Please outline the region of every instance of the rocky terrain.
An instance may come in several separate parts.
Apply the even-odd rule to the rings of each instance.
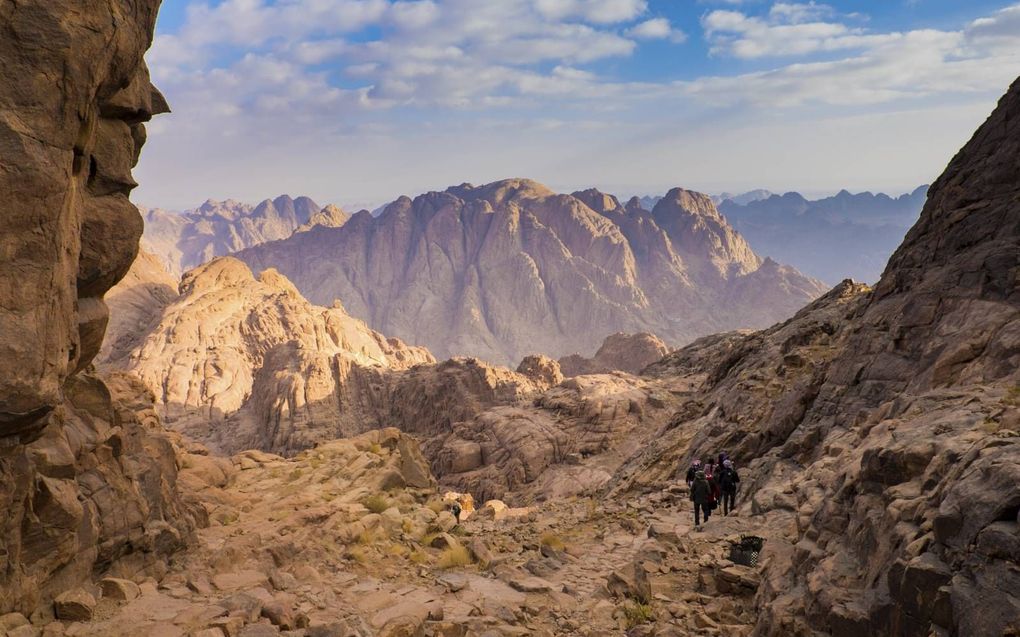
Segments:
[[[97,372],[94,365],[107,324],[106,293],[129,272],[143,229],[128,194],[146,120],[167,106],[148,80],[142,56],[151,39],[158,2],[0,5],[0,56],[18,77],[62,77],[62,81],[0,86],[2,161],[5,230],[0,240],[0,506],[0,634],[10,636],[320,637],[518,635],[918,635],[1015,635],[1020,633],[1020,181],[1020,79],[934,185],[923,212],[873,288],[847,280],[771,328],[706,335],[634,373],[621,369],[570,376],[549,356],[526,355],[515,371],[467,357],[436,363],[427,350],[386,338],[342,309],[312,305],[281,273],[221,257],[187,273],[175,294],[145,283],[162,277],[145,256],[110,299],[122,326],[149,326],[143,339],[111,341],[112,359],[131,372]],[[767,282],[798,281],[779,264],[758,259],[700,195],[675,190],[647,214],[594,191],[558,196],[518,182],[479,189],[463,186],[407,203],[442,220],[513,221],[550,240],[542,222],[566,223],[556,234],[566,261],[599,229],[583,260],[608,272],[614,259],[633,275],[659,259],[617,237],[660,236],[680,256],[686,280],[732,283],[714,302],[761,293]],[[736,513],[693,528],[682,472],[692,460],[726,450],[744,477]],[[609,338],[600,359],[622,368],[627,348],[657,349],[651,336]],[[765,540],[754,564],[731,549],[747,534]],[[317,236],[339,231],[312,226],[288,239]],[[426,232],[389,208],[377,223],[406,222]],[[541,206],[564,206],[571,214],[539,217]],[[165,431],[161,412],[179,432]]]
[[[925,202],[928,186],[921,186],[912,192],[895,197],[867,192],[852,194],[844,190],[833,196],[810,201],[798,193],[790,192],[782,195],[758,192],[719,201],[719,208],[736,230],[744,236],[756,252],[790,264],[805,273],[833,284],[847,277],[871,284],[878,280],[889,257],[900,243],[907,231],[915,222]]]
[[[350,216],[335,205],[321,207],[307,197],[292,198],[286,194],[271,200],[265,200],[255,206],[233,200],[217,201],[209,200],[194,210],[179,212],[155,208],[142,210],[145,226],[142,243],[145,250],[159,259],[170,273],[177,276],[218,256],[226,255],[255,245],[288,237],[296,231],[306,231],[316,226],[341,227]]]
[[[667,478],[671,460],[684,465],[694,455],[726,449],[745,462],[753,481],[751,510],[774,529],[758,598],[760,634],[798,634],[821,629],[835,634],[970,635],[1015,634],[1020,627],[1018,548],[1020,389],[1020,298],[1018,288],[1020,225],[1017,190],[1020,179],[1020,85],[1019,81],[932,187],[920,219],[893,256],[874,291],[847,282],[790,321],[758,334],[714,336],[672,354],[649,372],[673,379],[678,373],[702,382],[666,432],[614,477],[616,493],[651,487]]]
[[[623,206],[613,196],[591,190],[565,196],[530,180],[512,179],[476,187],[467,184],[392,202],[379,217],[360,212],[340,228],[319,228],[237,253],[256,272],[272,267],[289,278],[312,303],[327,305],[340,298],[350,312],[380,332],[426,346],[439,358],[467,354],[496,364],[511,365],[536,351],[553,357],[595,350],[608,333],[651,332],[676,345],[721,329],[763,327],[789,315],[825,290],[819,283],[773,261],[760,259],[727,223],[707,196],[676,188],[648,211],[636,199]]]
[[[434,361],[428,352],[382,336],[347,314],[338,302],[330,308],[311,306],[286,279],[269,269],[256,279],[243,263],[231,257],[220,257],[187,273],[180,284],[180,295],[167,306],[139,343],[118,365],[136,376],[153,392],[167,423],[218,448],[236,450],[257,446],[284,454],[311,446],[314,442],[357,433],[382,425],[367,412],[375,401],[381,370],[403,369]]]
[[[55,606],[59,618],[48,622],[37,615],[34,625],[18,613],[0,617],[13,634],[43,634],[130,637],[137,635],[265,636],[547,635],[689,634],[746,635],[752,630],[756,571],[727,561],[727,540],[749,527],[739,518],[724,519],[712,534],[693,531],[681,508],[682,497],[669,493],[604,504],[590,499],[560,500],[542,508],[508,508],[500,501],[487,502],[459,523],[448,510],[413,442],[393,428],[323,444],[291,459],[250,451],[226,459],[209,455],[197,444],[185,452],[179,481],[204,501],[211,523],[161,578],[110,578],[66,592]]]

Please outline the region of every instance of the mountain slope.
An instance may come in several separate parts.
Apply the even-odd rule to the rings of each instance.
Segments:
[[[102,348],[96,358],[97,365],[116,364],[140,344],[153,323],[161,317],[164,309],[178,297],[178,280],[168,273],[160,260],[142,249],[123,279],[106,293],[104,300],[111,311]]]
[[[791,314],[822,291],[821,284],[790,269],[763,262],[721,216],[707,196],[676,188],[647,212],[634,199],[624,208],[614,197],[592,190],[564,196],[530,180],[513,179],[476,187],[467,184],[392,202],[378,218],[361,212],[340,228],[319,228],[237,253],[257,272],[272,266],[290,279],[313,303],[328,304],[337,298],[375,329],[429,346],[440,358],[462,353],[500,364],[514,364],[536,350],[552,356],[595,350],[609,332],[651,332],[677,344],[720,329],[766,325]]]
[[[264,271],[257,280],[243,263],[231,257],[221,257],[187,273],[180,284],[180,296],[163,310],[162,316],[120,366],[139,378],[154,394],[169,423],[184,430],[191,426],[194,437],[237,437],[238,424],[217,432],[223,422],[246,407],[254,411],[259,437],[270,440],[262,445],[280,452],[308,447],[316,437],[336,437],[364,429],[358,418],[359,389],[371,392],[368,381],[362,387],[348,381],[361,370],[406,368],[420,363],[435,362],[427,350],[408,346],[369,330],[362,322],[349,316],[338,303],[329,309],[310,305],[285,278],[273,271]]]
[[[745,467],[743,513],[760,515],[757,533],[768,538],[758,635],[800,634],[810,629],[834,634],[957,635],[1014,634],[1020,626],[1020,576],[1014,567],[1020,554],[1020,400],[1020,198],[1020,84],[1017,80],[991,116],[936,181],[922,213],[873,290],[846,282],[787,322],[763,332],[706,339],[674,353],[647,371],[663,379],[689,378],[694,390],[667,430],[633,458],[614,478],[618,493],[662,482],[693,459],[726,450]]]

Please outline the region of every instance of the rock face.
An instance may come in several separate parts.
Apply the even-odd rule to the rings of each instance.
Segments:
[[[178,276],[185,271],[203,264],[218,256],[229,254],[251,246],[288,237],[297,230],[307,230],[318,225],[329,227],[341,227],[349,217],[344,211],[332,204],[323,208],[307,197],[292,198],[286,194],[271,200],[266,200],[254,206],[233,200],[217,201],[210,200],[193,210],[177,212],[160,209],[143,209],[145,224],[143,243],[146,249],[160,259],[170,272]]]
[[[724,220],[706,195],[674,188],[648,212],[635,199],[624,208],[614,197],[592,190],[564,196],[530,180],[514,179],[476,187],[467,184],[393,202],[377,217],[361,212],[339,228],[321,227],[236,254],[257,272],[272,266],[286,276],[314,303],[325,304],[341,297],[353,315],[364,318],[373,329],[428,346],[437,356],[468,355],[508,366],[537,351],[555,357],[573,352],[594,350],[607,333],[648,331],[678,343],[721,329],[764,326],[788,316],[824,290],[819,283],[771,261],[762,261]]]
[[[104,300],[110,309],[110,317],[102,347],[95,361],[100,365],[115,365],[127,356],[136,348],[152,326],[162,316],[163,310],[177,298],[179,281],[170,275],[155,256],[142,250],[123,279],[107,293]]]
[[[762,515],[773,559],[767,560],[757,604],[762,612],[757,634],[784,635],[818,630],[835,634],[1009,634],[1020,629],[1019,578],[1014,565],[1020,503],[1020,370],[1020,216],[1016,192],[1020,177],[1020,80],[932,187],[921,217],[893,256],[873,292],[847,282],[788,322],[758,334],[714,336],[669,356],[649,373],[691,378],[696,391],[676,415],[669,431],[629,461],[615,479],[614,488],[623,491],[654,483],[695,456],[727,450],[746,467],[748,501],[741,510]]]
[[[143,223],[127,196],[134,184],[130,174],[145,136],[143,123],[168,106],[149,81],[142,55],[150,43],[159,1],[139,0],[131,3],[85,0],[73,3],[0,4],[0,61],[9,77],[22,79],[0,85],[0,216],[4,225],[0,240],[0,509],[4,512],[0,524],[0,615],[14,610],[28,615],[40,605],[107,570],[125,576],[161,573],[167,555],[186,541],[205,510],[185,504],[176,490],[176,452],[171,440],[161,433],[147,393],[128,379],[105,380],[83,372],[99,351],[108,319],[102,295],[124,275],[136,254]]]
[[[632,334],[619,333],[608,336],[593,358],[585,358],[577,354],[561,358],[558,362],[563,374],[568,377],[589,374],[605,373],[612,371],[622,371],[633,374],[638,374],[646,367],[658,361],[668,353],[669,349],[663,341],[654,335],[646,333]]]
[[[310,446],[316,441],[367,431],[376,420],[366,421],[380,370],[402,369],[435,361],[425,349],[406,346],[397,339],[386,339],[346,313],[338,301],[330,309],[310,305],[284,277],[269,269],[255,279],[245,264],[231,257],[220,257],[187,273],[180,284],[180,297],[169,305],[138,347],[129,354],[123,365],[155,393],[169,423],[217,446],[215,440],[222,436],[233,451],[253,446],[285,454]],[[232,424],[224,429],[218,425],[233,416]]]

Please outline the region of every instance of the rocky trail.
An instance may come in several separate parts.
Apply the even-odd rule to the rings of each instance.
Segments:
[[[458,526],[442,505],[441,496],[412,440],[392,429],[329,443],[291,459],[250,451],[228,459],[205,455],[202,446],[187,442],[180,480],[203,502],[211,517],[193,547],[176,555],[159,583],[153,578],[139,583],[110,577],[62,596],[54,606],[57,617],[8,615],[0,618],[10,635],[207,637],[421,635],[734,635],[749,634],[753,623],[752,601],[758,578],[755,570],[725,561],[729,541],[755,528],[749,518],[716,516],[700,531],[693,531],[684,485],[622,501],[598,502],[589,498],[571,498],[510,510],[496,502],[480,508]]]

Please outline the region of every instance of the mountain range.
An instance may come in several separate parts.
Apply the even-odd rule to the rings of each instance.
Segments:
[[[142,247],[162,262],[169,272],[177,276],[214,258],[265,242],[285,238],[297,231],[304,230],[316,225],[340,226],[347,221],[349,215],[334,205],[321,207],[308,197],[283,195],[271,200],[267,199],[254,206],[231,199],[220,201],[208,200],[196,209],[179,212],[157,208],[141,209],[145,225]]]
[[[759,191],[719,201],[719,209],[757,252],[793,266],[832,285],[845,278],[870,283],[877,281],[889,257],[917,218],[925,201],[928,187],[922,186],[909,193],[897,197],[867,192],[852,194],[844,189],[834,196],[810,201],[795,191],[780,195]]]
[[[623,205],[611,195],[593,189],[563,195],[529,179],[510,179],[479,186],[467,184],[394,201],[378,216],[359,212],[341,227],[317,227],[282,240],[261,244],[234,254],[257,273],[272,267],[288,278],[312,303],[328,306],[336,299],[376,330],[428,348],[439,358],[465,354],[500,364],[514,365],[526,355],[538,352],[555,357],[596,350],[606,335],[616,332],[650,332],[675,345],[721,329],[763,326],[784,318],[825,290],[821,283],[770,259],[761,259],[721,215],[707,195],[674,188],[649,211],[636,198]]]

